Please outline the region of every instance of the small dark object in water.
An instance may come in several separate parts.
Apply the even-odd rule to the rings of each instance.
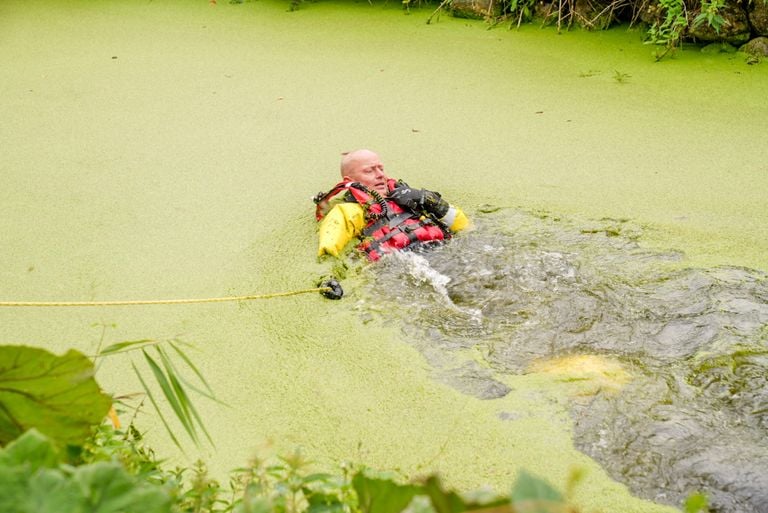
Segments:
[[[343,294],[343,290],[340,284],[337,280],[333,279],[329,279],[320,284],[321,287],[327,287],[331,290],[325,290],[320,293],[324,296],[329,299],[337,300],[342,298]]]

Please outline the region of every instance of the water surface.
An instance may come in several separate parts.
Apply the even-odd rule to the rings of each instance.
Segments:
[[[609,220],[580,227],[529,213],[500,211],[493,214],[478,213],[475,231],[432,252],[400,254],[367,271],[369,294],[357,304],[364,318],[379,316],[401,324],[404,336],[432,365],[434,378],[476,398],[490,401],[521,393],[519,375],[547,374],[570,395],[567,405],[575,421],[575,445],[601,462],[612,475],[643,496],[663,503],[680,504],[693,489],[706,490],[713,511],[737,513],[765,511],[768,449],[764,436],[768,418],[768,274],[741,267],[677,268],[681,254],[645,251],[634,241],[640,233],[630,224]],[[499,417],[513,422],[528,417],[531,412],[516,409],[499,412]]]
[[[530,26],[518,32],[445,17],[427,27],[428,9],[405,15],[394,4],[310,2],[292,14],[281,3],[133,2],[10,2],[0,4],[0,205],[0,280],[3,298],[20,300],[154,299],[258,293],[306,288],[330,266],[316,261],[311,196],[335,183],[339,153],[361,146],[379,150],[391,175],[438,190],[479,220],[486,203],[498,207],[514,221],[516,212],[539,212],[585,226],[608,217],[623,230],[636,225],[640,249],[677,255],[664,265],[652,257],[650,268],[736,266],[765,270],[768,247],[764,203],[766,150],[758,139],[767,118],[768,66],[746,66],[739,57],[714,57],[686,50],[673,61],[654,63],[638,32],[556,34]],[[245,304],[64,310],[0,310],[1,341],[93,351],[104,333],[105,342],[178,335],[200,348],[193,356],[230,408],[200,403],[217,447],[201,451],[217,476],[244,462],[269,439],[279,451],[300,445],[324,464],[349,459],[412,476],[437,469],[450,484],[467,490],[486,485],[505,491],[521,466],[562,486],[573,465],[588,470],[576,500],[589,510],[666,511],[665,507],[632,497],[622,470],[603,457],[573,419],[571,395],[547,372],[508,373],[488,400],[435,374],[437,355],[426,355],[402,319],[392,319],[384,308],[362,312],[358,302],[369,295],[368,278],[352,264],[342,302],[328,302],[315,295]],[[443,320],[472,328],[474,309],[496,308],[498,325],[520,323],[522,312],[512,303],[464,304],[456,297],[460,309]],[[140,389],[126,362],[109,362],[98,376],[108,390],[123,393]],[[178,455],[158,425],[145,416],[139,420],[160,451],[183,461],[197,455]],[[570,280],[567,240],[542,270]],[[636,258],[625,272],[634,279],[648,270]],[[469,260],[484,254],[475,246],[466,249]],[[483,236],[517,226],[501,223]]]

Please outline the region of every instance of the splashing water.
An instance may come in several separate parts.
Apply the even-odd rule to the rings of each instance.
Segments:
[[[619,392],[606,390],[571,402],[577,446],[640,496],[677,506],[691,492],[701,490],[710,495],[711,511],[726,513],[768,512],[768,301],[768,277],[762,272],[743,268],[681,269],[679,252],[655,253],[641,249],[636,241],[641,231],[627,221],[605,219],[588,226],[573,226],[549,216],[505,211],[477,216],[475,230],[458,236],[449,244],[427,252],[393,255],[365,271],[377,285],[367,290],[372,299],[361,302],[361,312],[377,303],[380,316],[399,320],[406,338],[433,366],[436,378],[484,400],[505,396],[510,389],[496,378],[501,374],[530,372],[534,363],[572,355],[607,355],[632,368],[632,380]],[[457,356],[469,348],[482,355],[482,361],[457,362]]]
[[[392,260],[392,267],[402,268],[406,277],[415,283],[418,288],[418,284],[426,284],[432,287],[436,293],[439,304],[458,313],[464,314],[468,315],[470,320],[475,323],[481,322],[482,313],[479,309],[475,308],[457,306],[452,300],[449,295],[447,287],[451,280],[450,277],[440,273],[432,267],[427,259],[421,254],[414,252],[397,252],[385,256],[386,261]]]

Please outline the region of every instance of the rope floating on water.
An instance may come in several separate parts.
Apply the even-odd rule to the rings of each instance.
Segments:
[[[103,306],[145,305],[168,304],[180,304],[205,303],[252,300],[291,296],[308,293],[319,292],[328,292],[333,289],[330,287],[317,287],[315,288],[265,294],[241,296],[236,296],[208,298],[144,300],[100,301],[30,302],[22,301],[0,301],[0,307],[70,307]]]

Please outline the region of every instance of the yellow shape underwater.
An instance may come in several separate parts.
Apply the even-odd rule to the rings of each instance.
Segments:
[[[556,376],[558,381],[565,382],[576,382],[588,386],[580,387],[577,393],[595,393],[601,390],[606,391],[617,392],[626,384],[631,381],[631,375],[620,362],[610,357],[598,355],[571,355],[542,360],[537,360],[530,365],[529,372],[545,374]]]

